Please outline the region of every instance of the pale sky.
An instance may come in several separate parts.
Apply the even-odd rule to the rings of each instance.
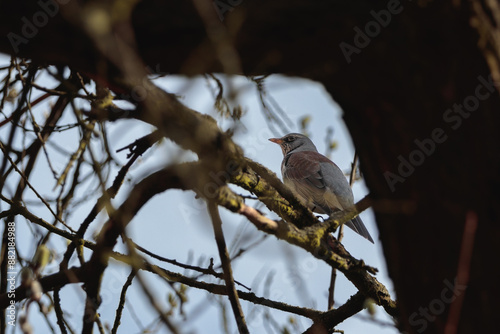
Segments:
[[[213,257],[216,265],[219,259],[210,222],[203,202],[195,199],[192,192],[169,191],[155,197],[140,211],[127,228],[128,234],[136,243],[161,256],[207,267],[209,258]],[[326,309],[330,272],[329,267],[301,249],[269,236],[266,240],[232,263],[236,280],[252,288],[253,293],[295,305]],[[342,112],[320,84],[306,80],[275,75],[266,79],[267,92],[275,99],[291,120],[290,132],[299,132],[299,119],[308,114],[311,118],[308,130],[319,151],[324,154],[326,129],[332,126],[337,147],[330,158],[345,172],[349,171],[354,149],[349,135],[341,117]],[[273,133],[267,126],[254,84],[244,77],[238,77],[231,80],[232,87],[239,92],[237,100],[246,112],[242,119],[244,126],[237,129],[234,139],[244,150],[246,155],[277,173],[280,178],[281,151],[278,146],[268,141],[270,137],[285,135],[280,131]],[[230,334],[236,331],[227,297],[214,297],[203,291],[188,287],[188,301],[185,306],[186,322],[179,315],[175,317],[181,333],[222,333],[220,312],[214,300],[223,301],[229,318]],[[149,173],[173,162],[197,159],[192,153],[183,151],[167,139],[162,144],[151,149],[136,163],[114,203],[117,207],[133,185]],[[352,255],[379,269],[377,279],[389,288],[394,299],[392,284],[387,275],[372,210],[360,214],[375,241],[373,245],[347,228],[343,243]],[[170,75],[154,82],[171,93],[179,94],[183,103],[197,111],[215,116],[212,94],[204,78],[189,79]],[[128,291],[128,304],[123,313],[119,333],[140,333],[137,320],[147,327],[156,317],[136,281]],[[228,248],[233,252],[252,244],[264,235],[242,217],[220,208]],[[129,272],[125,266],[113,263],[105,272],[103,288],[103,302],[99,310],[103,322],[112,325],[121,288]],[[151,132],[152,126],[135,120],[121,120],[107,126],[112,152]],[[62,289],[62,305],[76,331],[80,332],[85,294],[78,284]],[[288,321],[289,314],[241,301],[251,333],[268,333],[273,326],[264,326],[262,315],[267,310],[280,325]],[[372,322],[365,310],[336,327],[348,333],[397,333],[396,329]],[[32,177],[32,182],[46,197],[53,198],[57,196],[54,181],[41,154],[37,162],[37,171]],[[34,252],[34,246],[27,242],[33,238],[29,227],[23,220],[17,219],[17,240],[19,253],[29,259]],[[158,301],[167,309],[167,295],[172,291],[166,283],[143,272],[143,277],[153,286]],[[339,273],[336,290],[336,307],[356,293],[356,288]],[[77,146],[76,132],[67,131],[54,135],[52,139],[72,152]],[[45,271],[46,275],[57,271],[66,244],[61,238],[53,236],[48,246],[55,249],[61,254]],[[31,306],[29,319],[37,334],[48,332],[45,320],[39,316],[38,307]],[[74,211],[67,223],[77,228],[95,202],[91,201]],[[56,170],[61,170],[67,162],[67,157],[49,149]],[[363,181],[358,181],[353,188],[356,202],[368,193]],[[42,104],[32,111],[42,125],[49,106]],[[102,213],[86,235],[87,240],[102,226],[106,218]],[[309,328],[310,320],[295,316],[297,333]],[[377,308],[376,319],[386,323],[392,322],[382,308]],[[74,116],[67,112],[59,124],[74,123]],[[126,151],[113,154],[122,165],[126,160]],[[49,213],[39,207],[34,212],[51,221]],[[0,131],[0,137],[5,141],[10,126],[4,126]],[[183,269],[160,263],[162,267],[185,274]],[[54,82],[47,78],[38,83],[54,88]],[[232,125],[230,120],[223,120],[218,124],[224,129]],[[0,55],[0,67],[8,64],[9,58]],[[24,199],[35,200],[33,194],[27,189]],[[117,167],[110,172],[110,183],[115,178]],[[57,328],[54,312],[48,316]],[[13,107],[9,104],[4,112],[8,115]],[[202,280],[213,282],[212,278],[202,277]],[[5,211],[6,205],[2,202],[0,209]],[[120,244],[115,250],[124,251]],[[237,192],[244,193],[241,189],[234,187]],[[95,197],[101,194],[85,194]],[[248,205],[256,202],[247,200]],[[39,91],[32,98],[39,97]],[[88,188],[95,189],[95,183]],[[168,332],[163,328],[159,333]]]

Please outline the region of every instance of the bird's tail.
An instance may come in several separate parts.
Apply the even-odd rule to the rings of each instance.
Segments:
[[[374,242],[371,236],[365,226],[363,222],[359,216],[356,217],[345,224],[357,233],[362,236],[368,240],[372,243],[374,243]]]

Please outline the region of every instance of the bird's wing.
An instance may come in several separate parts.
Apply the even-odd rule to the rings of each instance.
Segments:
[[[290,154],[286,157],[284,162],[286,167],[283,172],[285,178],[292,180],[305,181],[318,188],[325,188],[326,185],[321,174],[321,168],[320,163],[326,161],[331,161],[319,153],[310,151],[298,152]]]
[[[283,169],[283,176],[301,185],[301,187],[295,187],[298,192],[304,197],[308,199],[312,199],[315,204],[323,208],[324,211],[331,212],[337,209],[347,209],[353,205],[353,197],[351,189],[346,178],[340,168],[329,159],[317,152],[308,151],[304,152],[297,152],[289,155],[288,159],[284,161],[286,168]],[[321,193],[316,190],[323,190]]]
[[[334,163],[322,155],[316,152],[303,151],[294,153],[287,157],[284,162],[285,165],[282,172],[287,184],[299,194],[313,211],[320,213],[330,213],[337,209],[343,209],[334,192],[331,191],[326,179],[324,178],[322,170],[325,163]]]

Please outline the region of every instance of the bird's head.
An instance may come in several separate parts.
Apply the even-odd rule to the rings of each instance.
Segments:
[[[280,145],[284,156],[293,151],[312,151],[317,152],[316,148],[312,141],[306,136],[298,133],[291,133],[279,138],[269,138],[270,141]]]

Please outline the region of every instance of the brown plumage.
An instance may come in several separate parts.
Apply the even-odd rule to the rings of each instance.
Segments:
[[[282,174],[284,183],[292,189],[302,203],[315,212],[329,215],[338,210],[346,210],[354,207],[354,201],[352,191],[348,183],[346,178],[338,166],[329,159],[318,152],[315,146],[309,138],[301,134],[292,133],[280,138],[271,138],[269,140],[280,145],[284,156],[282,164]],[[373,240],[359,216],[346,223],[346,225],[368,240],[373,243]]]

